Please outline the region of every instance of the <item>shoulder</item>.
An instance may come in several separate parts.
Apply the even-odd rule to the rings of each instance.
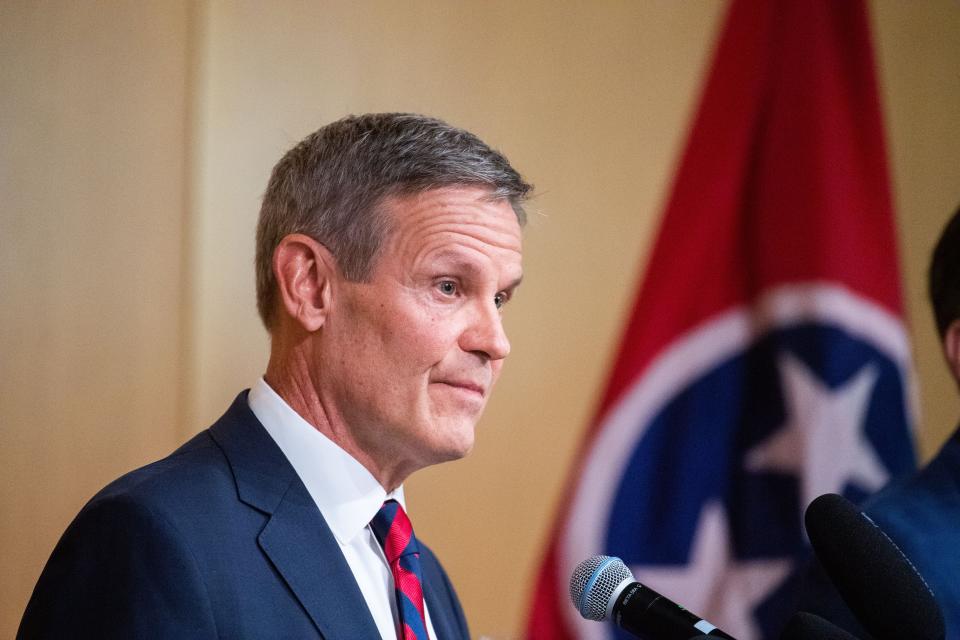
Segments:
[[[955,524],[960,516],[960,441],[955,433],[937,455],[925,466],[916,472],[893,481],[864,504],[864,512],[879,523],[888,534],[903,533],[921,534],[925,532],[935,535],[944,528],[956,530]]]
[[[157,509],[169,508],[176,509],[190,504],[189,497],[195,495],[210,495],[213,488],[232,486],[233,482],[229,466],[224,455],[211,436],[208,429],[197,435],[168,456],[127,473],[107,485],[94,496],[84,509],[94,509],[101,505],[112,503],[123,504],[139,504]]]
[[[248,471],[247,477],[257,481],[262,481],[279,491],[287,485],[291,470],[277,447],[249,409],[246,392],[241,392],[221,418],[209,428],[199,433],[165,458],[129,472],[109,484],[93,497],[87,507],[92,508],[101,503],[115,501],[131,501],[160,512],[171,514],[181,513],[203,517],[209,510],[237,505],[239,479],[237,475],[238,465]]]
[[[190,564],[194,537],[191,523],[202,522],[202,514],[216,511],[217,496],[236,496],[228,465],[207,431],[203,431],[167,457],[127,473],[106,486],[87,502],[65,531],[48,564],[56,566],[58,562],[96,572],[98,567],[84,565],[99,561],[115,567],[111,571],[125,570],[131,571],[152,569],[139,563],[155,561],[176,567],[178,560]]]
[[[204,577],[192,549],[190,537],[181,531],[171,500],[163,488],[183,487],[183,481],[173,479],[177,471],[184,471],[192,466],[168,458],[125,475],[98,493],[79,513],[57,544],[40,577],[25,611],[18,637],[54,638],[59,637],[206,637],[217,635]]]
[[[893,482],[864,505],[864,510],[897,545],[916,567],[932,589],[943,610],[950,634],[960,627],[960,585],[955,578],[960,572],[960,555],[954,552],[960,545],[960,470],[960,441],[956,433],[931,462],[915,473]]]

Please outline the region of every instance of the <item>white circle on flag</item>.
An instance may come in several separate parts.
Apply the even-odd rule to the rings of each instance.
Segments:
[[[835,326],[886,354],[899,370],[905,396],[904,403],[910,417],[915,417],[916,405],[908,340],[901,319],[874,302],[834,283],[805,283],[785,286],[772,290],[753,305],[740,307],[718,315],[676,339],[657,356],[600,419],[600,425],[583,459],[567,518],[560,527],[558,598],[567,600],[567,585],[562,582],[584,558],[603,553],[612,502],[631,457],[653,420],[676,393],[719,364],[735,356],[772,330],[813,322]],[[565,606],[568,627],[576,637],[588,640],[606,640],[608,627],[582,619],[573,606]]]

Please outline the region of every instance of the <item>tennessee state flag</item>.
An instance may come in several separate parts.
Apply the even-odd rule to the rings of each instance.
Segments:
[[[730,9],[652,254],[604,394],[570,478],[535,589],[526,636],[533,640],[630,638],[609,623],[583,621],[569,600],[568,581],[575,566],[590,555],[620,556],[642,582],[742,640],[775,637],[794,610],[801,568],[809,553],[802,526],[802,511],[815,496],[832,491],[857,501],[914,466],[909,345],[901,314],[897,255],[878,94],[865,6],[855,0],[734,0]]]

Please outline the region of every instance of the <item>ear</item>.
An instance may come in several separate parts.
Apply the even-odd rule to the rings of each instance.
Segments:
[[[946,329],[943,339],[943,351],[952,375],[960,385],[960,318],[952,322]]]
[[[323,325],[330,306],[331,290],[331,280],[337,273],[333,256],[323,245],[308,236],[301,234],[289,234],[282,239],[273,253],[272,267],[278,286],[283,312],[307,332],[315,332]]]

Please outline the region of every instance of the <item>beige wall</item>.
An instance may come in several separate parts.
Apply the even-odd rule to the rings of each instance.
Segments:
[[[187,58],[185,4],[161,0],[153,3],[4,2],[0,4],[0,550],[0,636],[10,638],[43,562],[72,516],[97,488],[130,467],[164,453],[176,444],[182,393],[178,379],[184,365],[179,313],[183,305],[181,262],[184,219],[184,124]]]
[[[160,2],[0,3],[0,347],[0,539],[4,570],[0,576],[0,636],[10,636],[43,562],[76,509],[109,478],[158,456],[217,417],[231,398],[262,371],[268,346],[253,306],[252,239],[258,204],[270,167],[287,147],[317,126],[349,112],[408,109],[435,114],[474,131],[503,150],[539,188],[526,238],[526,280],[507,317],[515,351],[480,429],[477,449],[467,460],[423,471],[408,483],[409,503],[419,532],[441,554],[458,586],[475,633],[519,634],[530,579],[573,451],[589,416],[665,195],[724,4],[622,1],[567,7],[548,2],[416,3]],[[922,384],[923,452],[928,456],[953,426],[959,404],[939,361],[922,288],[924,263],[941,224],[960,201],[960,76],[960,6],[950,0],[909,3],[885,0],[872,4],[890,136],[906,289]]]

